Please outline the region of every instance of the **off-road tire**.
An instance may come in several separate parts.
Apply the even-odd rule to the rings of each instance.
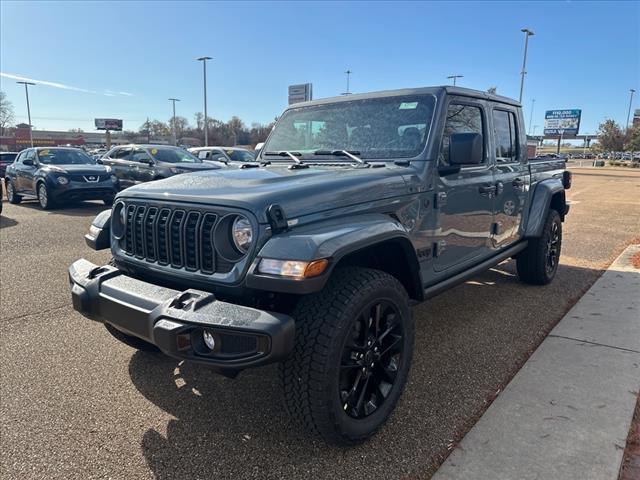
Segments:
[[[559,213],[555,209],[550,209],[547,215],[541,237],[530,239],[527,248],[517,255],[516,259],[517,271],[520,280],[527,283],[537,285],[547,285],[552,281],[556,274],[560,257],[562,241],[562,224]],[[553,268],[549,267],[550,255],[550,251],[556,232],[557,237],[555,258]]]
[[[105,327],[110,334],[115,338],[121,342],[133,348],[141,351],[150,352],[154,352],[156,353],[160,351],[156,346],[137,337],[126,334],[122,332],[113,326],[105,322]]]
[[[292,313],[296,323],[296,338],[294,350],[288,359],[280,364],[279,372],[284,391],[285,405],[294,422],[312,434],[321,436],[327,443],[349,445],[361,443],[373,435],[383,425],[394,409],[407,380],[413,350],[414,326],[406,290],[396,278],[382,271],[357,267],[338,268],[321,292],[302,298]],[[363,418],[352,418],[343,409],[339,385],[341,358],[349,335],[360,312],[378,298],[388,302],[396,308],[403,331],[401,344],[403,349],[401,362],[391,389],[377,410]]]
[[[19,195],[15,193],[15,188],[12,182],[5,177],[5,187],[7,196],[7,200],[12,204],[17,204],[21,203],[22,199],[23,198]]]

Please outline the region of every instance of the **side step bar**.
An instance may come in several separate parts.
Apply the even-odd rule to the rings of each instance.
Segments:
[[[497,255],[471,268],[442,281],[425,289],[424,294],[425,299],[434,297],[458,284],[462,283],[467,280],[486,270],[515,255],[526,248],[528,243],[526,240],[516,245],[508,248]]]

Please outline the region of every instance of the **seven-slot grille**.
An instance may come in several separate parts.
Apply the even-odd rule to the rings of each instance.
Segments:
[[[125,234],[121,241],[121,246],[127,255],[146,261],[177,268],[184,268],[190,271],[199,271],[206,274],[227,273],[233,268],[234,263],[220,257],[213,245],[214,230],[220,217],[216,213],[185,209],[157,206],[135,205],[131,204],[126,206],[126,225]]]

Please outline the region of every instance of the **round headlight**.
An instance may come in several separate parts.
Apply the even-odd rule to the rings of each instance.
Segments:
[[[247,218],[243,216],[237,216],[232,225],[232,237],[236,248],[243,254],[247,252],[251,244],[253,237],[253,233],[251,224]]]
[[[118,179],[119,178],[115,175],[110,175],[110,178],[113,183],[117,183]]]
[[[111,231],[114,237],[118,240],[122,239],[124,236],[126,228],[126,211],[125,204],[121,201],[115,204],[112,211],[111,220]]]
[[[62,185],[67,185],[69,182],[68,178],[63,176],[59,176],[57,179],[58,183]]]

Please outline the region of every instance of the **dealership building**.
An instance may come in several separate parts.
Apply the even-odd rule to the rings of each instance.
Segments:
[[[107,144],[105,132],[74,132],[39,130],[33,130],[33,146],[37,147],[42,146],[59,146],[68,145],[91,148],[103,146]],[[31,146],[31,141],[29,133],[29,126],[26,124],[20,124],[16,126],[14,135],[0,137],[0,150],[5,151],[18,151]],[[144,134],[136,137],[126,136],[119,132],[111,132],[111,144],[116,145],[134,143],[170,144],[172,140],[170,136],[163,136],[147,138]]]

